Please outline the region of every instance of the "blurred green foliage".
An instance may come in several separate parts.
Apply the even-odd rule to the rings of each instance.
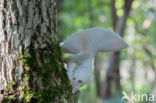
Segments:
[[[132,90],[135,92],[152,93],[156,92],[156,5],[156,0],[134,0],[130,14],[127,23],[124,39],[130,43],[131,47],[122,51],[121,60],[120,58],[121,64],[120,68],[121,80],[123,90],[130,94]],[[68,36],[75,32],[85,29],[89,28],[91,24],[91,26],[101,26],[104,28],[112,28],[111,2],[111,0],[77,0],[79,1],[73,0],[62,0],[64,1],[59,0],[59,8],[62,8],[58,12],[59,29],[59,33],[64,39]],[[81,92],[79,100],[79,103],[102,103],[98,96],[97,98],[95,84],[93,76],[90,81],[89,85],[81,88]],[[103,68],[101,68],[101,77],[103,81],[104,81],[106,70],[108,66],[109,57],[109,53],[101,53],[103,59],[101,59],[103,62]],[[117,14],[119,17],[123,15],[123,10],[124,0],[117,0],[115,5],[117,9]],[[120,99],[116,97],[112,97],[108,103],[117,103],[118,99]],[[114,99],[117,102],[113,102]],[[92,17],[90,20],[90,15]]]

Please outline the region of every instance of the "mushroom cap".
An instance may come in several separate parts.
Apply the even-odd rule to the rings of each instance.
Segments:
[[[78,32],[75,33],[68,37],[64,42],[60,43],[60,45],[63,50],[63,52],[68,53],[72,53],[87,52],[94,53],[102,51],[117,51],[130,46],[129,45],[129,44],[120,37],[119,34],[116,33],[109,29],[104,29],[101,27],[95,27],[93,28],[92,28]]]

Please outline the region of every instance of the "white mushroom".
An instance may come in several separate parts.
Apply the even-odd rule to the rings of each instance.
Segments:
[[[126,41],[125,41],[116,33],[109,29],[104,29],[101,27],[96,27],[89,29],[75,33],[68,37],[64,42],[60,43],[60,45],[64,53],[72,53],[73,55],[65,59],[67,62],[67,74],[71,84],[73,88],[73,93],[75,93],[79,88],[87,83],[91,75],[92,69],[92,60],[96,54],[98,52],[113,51],[117,51],[130,46],[129,45]]]

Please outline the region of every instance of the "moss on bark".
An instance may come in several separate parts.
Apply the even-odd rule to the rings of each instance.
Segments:
[[[7,31],[1,34],[4,38],[3,42],[0,42],[0,51],[2,51],[0,59],[0,65],[4,65],[0,67],[0,83],[2,83],[0,86],[0,93],[3,97],[2,103],[73,103],[75,97],[78,97],[71,93],[73,92],[66,74],[66,70],[64,69],[63,64],[61,50],[59,46],[57,35],[56,5],[56,0],[13,0],[5,1],[7,0],[2,0],[2,2],[0,1],[1,8],[0,10],[0,14],[2,17],[0,24],[0,29],[3,31]]]
[[[72,93],[72,87],[71,87],[68,79],[66,73],[66,71],[63,66],[61,50],[58,44],[57,42],[57,44],[53,44],[53,46],[49,48],[42,50],[43,49],[33,50],[32,48],[26,49],[23,48],[21,51],[21,56],[19,57],[19,61],[22,62],[23,67],[23,84],[21,88],[20,86],[20,102],[23,103],[53,103],[57,101],[59,103],[64,103],[61,98],[67,99],[65,100],[73,102],[70,100],[73,94]],[[12,86],[14,86],[15,82],[11,81],[6,91],[13,91],[13,95],[9,95],[4,97],[4,99],[2,103],[6,103],[11,102],[16,99],[15,98],[16,96]],[[60,98],[60,101],[58,101],[59,99],[57,98]],[[41,58],[43,59],[38,59]]]

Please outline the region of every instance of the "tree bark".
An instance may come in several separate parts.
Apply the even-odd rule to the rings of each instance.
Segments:
[[[120,93],[122,88],[121,89],[120,78],[120,73],[119,69],[120,65],[120,51],[115,51],[117,52],[113,52],[110,58],[109,66],[107,71],[106,78],[106,79],[102,87],[103,91],[102,89],[101,95],[104,100],[109,99],[111,96],[111,90],[113,79],[114,81],[116,86],[116,90]],[[117,20],[118,17],[116,16],[115,1],[116,0],[112,0],[111,7],[112,5],[112,10],[113,22],[113,26],[115,30],[118,34],[123,37],[126,25],[126,21],[129,15],[129,14],[133,0],[125,0],[124,11],[124,13],[122,17]]]
[[[56,1],[54,0],[1,0],[0,3],[0,63],[0,102],[5,103],[76,103],[78,94],[72,94],[72,89],[66,74],[66,71],[63,66],[62,55],[57,36],[56,8]]]

